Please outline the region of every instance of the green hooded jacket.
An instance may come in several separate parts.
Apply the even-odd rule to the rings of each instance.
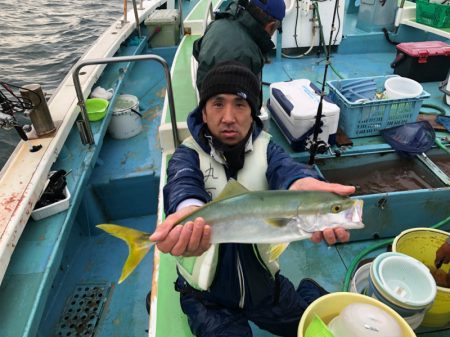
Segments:
[[[224,61],[228,61],[232,60],[240,62],[248,67],[258,78],[262,79],[262,70],[264,63],[264,55],[275,47],[271,38],[258,21],[246,11],[242,10],[237,16],[227,12],[223,17],[212,22],[208,27],[203,37],[195,42],[193,48],[193,54],[198,62],[197,79],[197,87],[199,88],[206,73],[216,64]]]

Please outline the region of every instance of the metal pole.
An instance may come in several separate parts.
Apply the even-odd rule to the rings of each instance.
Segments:
[[[81,113],[82,120],[76,122],[80,129],[83,142],[83,144],[95,144],[87,113],[79,77],[80,70],[84,67],[90,65],[94,65],[114,63],[140,61],[153,60],[161,64],[163,67],[167,84],[167,93],[170,112],[174,146],[177,147],[181,142],[178,133],[176,118],[174,99],[169,67],[166,61],[161,57],[157,55],[138,55],[134,56],[127,56],[98,59],[86,60],[79,63],[72,74],[75,88]]]
[[[128,22],[127,19],[127,0],[123,0],[123,10],[124,14],[123,12],[124,19],[122,20],[122,24],[124,24]]]
[[[325,93],[325,88],[327,75],[328,67],[330,63],[331,47],[332,43],[333,33],[335,30],[335,20],[337,15],[338,7],[339,0],[335,0],[334,12],[333,15],[328,48],[326,57],[326,61],[321,91],[319,103],[315,121],[313,137],[313,141],[310,150],[310,155],[309,164],[313,165],[315,161],[315,156],[317,151],[318,145],[317,140],[321,125],[321,121],[323,106],[323,100]]]
[[[134,13],[136,23],[136,27],[138,34],[139,38],[141,38],[141,35],[140,24],[138,12],[136,0],[132,0]]]
[[[182,0],[179,0],[178,3],[178,7],[180,22],[179,28],[180,32],[179,31],[180,41],[183,38],[184,34],[183,14],[182,7]]]

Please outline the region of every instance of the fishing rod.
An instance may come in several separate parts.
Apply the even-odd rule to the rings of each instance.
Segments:
[[[335,3],[329,39],[328,49],[326,53],[326,60],[324,74],[320,96],[320,98],[315,120],[312,143],[310,149],[310,155],[309,164],[313,165],[315,161],[315,157],[318,149],[319,144],[318,140],[318,136],[321,130],[321,121],[323,106],[323,99],[325,95],[325,88],[328,69],[330,62],[331,48],[333,36],[333,32],[335,31],[335,22],[337,14],[338,8],[339,0],[335,0]]]

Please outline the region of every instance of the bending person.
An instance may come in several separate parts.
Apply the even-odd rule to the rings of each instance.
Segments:
[[[199,90],[206,74],[215,64],[225,61],[235,60],[246,66],[261,80],[262,78],[262,71],[265,61],[265,55],[275,47],[270,38],[280,26],[285,14],[285,5],[284,0],[252,0],[247,4],[242,7],[241,2],[246,3],[246,0],[234,4],[227,12],[218,14],[215,20],[208,27],[203,37],[194,42],[193,55],[198,62],[197,77],[196,83]]]

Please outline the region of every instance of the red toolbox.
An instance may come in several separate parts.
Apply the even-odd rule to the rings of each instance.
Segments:
[[[450,66],[450,45],[441,41],[425,41],[423,42],[415,42],[401,43],[396,46],[397,50],[397,54],[395,59],[391,64],[395,74],[413,79],[419,82],[425,82],[442,81],[446,79]]]

